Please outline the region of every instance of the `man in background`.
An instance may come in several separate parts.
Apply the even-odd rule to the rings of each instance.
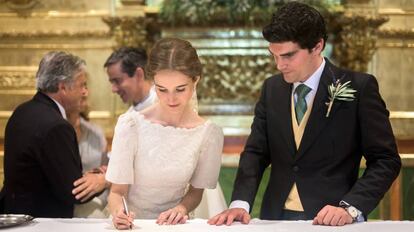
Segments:
[[[124,103],[129,103],[131,106],[128,111],[139,111],[153,104],[157,98],[156,94],[151,82],[145,78],[145,66],[147,62],[147,55],[144,49],[128,47],[122,47],[111,54],[106,61],[104,65],[108,75],[109,81],[111,84],[112,92],[118,94]]]
[[[31,100],[20,105],[14,111],[7,124],[5,132],[4,161],[4,186],[2,190],[2,197],[5,213],[24,214],[29,214],[35,217],[68,218],[73,216],[74,204],[80,203],[72,193],[75,181],[82,177],[82,168],[75,131],[66,119],[66,112],[75,108],[80,108],[81,98],[87,94],[85,62],[81,58],[65,52],[49,52],[42,58],[36,75],[37,83],[37,92]]]

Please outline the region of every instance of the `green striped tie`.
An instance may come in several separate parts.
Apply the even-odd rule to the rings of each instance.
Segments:
[[[296,87],[295,92],[297,99],[295,107],[296,117],[298,125],[299,125],[305,114],[307,109],[307,105],[305,97],[311,90],[311,88],[310,88],[304,84],[301,84]]]

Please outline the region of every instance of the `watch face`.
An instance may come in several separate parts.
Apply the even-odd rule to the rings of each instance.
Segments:
[[[356,218],[358,215],[357,209],[355,207],[351,206],[347,208],[347,212],[349,213],[352,218]]]

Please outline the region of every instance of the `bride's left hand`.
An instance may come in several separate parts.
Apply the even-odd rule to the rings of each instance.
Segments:
[[[167,210],[161,213],[158,218],[156,222],[157,224],[162,225],[169,225],[184,224],[188,218],[188,214],[187,210],[184,206],[180,205],[178,205],[175,207]]]

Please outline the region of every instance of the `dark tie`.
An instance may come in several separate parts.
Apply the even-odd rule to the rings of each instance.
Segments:
[[[296,87],[295,92],[297,99],[295,107],[296,117],[298,125],[299,125],[305,114],[307,109],[307,105],[305,97],[311,90],[311,88],[310,88],[304,84],[301,84]]]

